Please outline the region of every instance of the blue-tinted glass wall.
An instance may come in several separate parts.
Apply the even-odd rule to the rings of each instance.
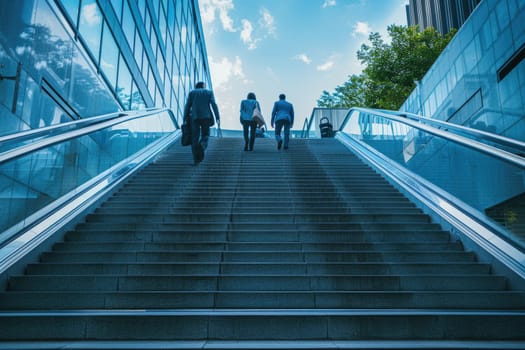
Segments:
[[[498,1],[482,0],[478,6],[409,97],[401,109],[468,126],[495,132],[499,134],[525,141],[525,60],[522,59],[525,42],[525,0],[502,0]],[[503,79],[499,73],[504,66],[509,68]]]
[[[0,75],[5,78],[0,79],[0,135],[121,110],[138,109],[149,107],[171,107],[179,119],[185,96],[198,80],[202,80],[211,86],[206,52],[197,0],[18,0],[20,1],[0,1]]]

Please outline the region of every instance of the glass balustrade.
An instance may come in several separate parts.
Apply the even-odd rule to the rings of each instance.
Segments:
[[[176,123],[169,112],[165,111],[122,122],[110,127],[49,146],[0,164],[0,232],[21,222],[34,213],[62,196],[71,192],[83,184],[119,162],[127,158],[168,134],[176,131]]]
[[[371,112],[352,110],[341,130],[346,134],[361,141],[421,177],[432,183],[478,211],[484,218],[501,226],[507,239],[515,243],[523,249],[525,245],[525,196],[524,171],[523,167],[495,156],[435,134]]]

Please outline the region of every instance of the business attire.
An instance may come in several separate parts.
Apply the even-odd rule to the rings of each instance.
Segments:
[[[220,124],[220,117],[217,105],[212,91],[204,88],[196,88],[189,93],[184,111],[184,120],[191,123],[191,128],[192,142],[191,147],[195,165],[199,163],[204,159],[204,153],[207,147],[210,131],[210,127],[214,125],[214,117],[218,124]]]
[[[259,103],[254,99],[246,99],[241,101],[240,108],[240,121],[243,127],[243,133],[245,144],[244,151],[253,151],[254,142],[256,135],[257,124],[253,117],[253,112],[256,107],[261,110]]]
[[[288,149],[289,144],[289,140],[290,128],[293,127],[294,117],[294,112],[293,105],[284,99],[280,99],[275,102],[273,107],[272,114],[271,123],[272,127],[275,127],[275,136],[277,143],[277,148],[280,150],[283,145],[283,139],[281,136],[281,132],[284,128],[284,149]]]

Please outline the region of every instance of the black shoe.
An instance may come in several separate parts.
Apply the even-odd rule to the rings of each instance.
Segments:
[[[283,141],[281,140],[279,141],[278,142],[277,149],[280,150],[282,146]]]
[[[196,155],[196,159],[198,162],[202,162],[204,159],[204,154],[205,154],[204,149],[201,144],[200,147],[198,147]]]
[[[284,150],[288,150],[288,146],[284,146]]]
[[[248,146],[245,146],[244,149],[244,151],[248,151]]]

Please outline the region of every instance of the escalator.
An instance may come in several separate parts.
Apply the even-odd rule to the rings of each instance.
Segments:
[[[63,225],[51,239],[40,239],[40,248],[5,270],[5,290],[0,295],[0,346],[35,348],[151,348],[277,349],[390,348],[515,348],[524,345],[525,297],[520,261],[521,244],[512,234],[480,214],[472,202],[467,203],[429,183],[423,171],[417,174],[410,167],[446,176],[452,169],[436,168],[424,156],[434,151],[438,160],[446,148],[466,162],[464,155],[443,141],[452,136],[427,128],[417,129],[419,139],[413,138],[414,130],[396,125],[398,117],[374,110],[351,110],[342,130],[332,139],[294,139],[288,151],[278,151],[272,139],[257,139],[254,152],[244,152],[242,138],[212,138],[204,162],[194,167],[189,149],[179,146],[177,131],[159,138],[163,152],[146,155],[134,173],[127,173],[128,165],[111,173],[110,179],[125,174],[124,181],[89,205],[81,217]],[[488,153],[477,152],[476,165]],[[506,166],[519,167],[514,161],[505,161]]]

